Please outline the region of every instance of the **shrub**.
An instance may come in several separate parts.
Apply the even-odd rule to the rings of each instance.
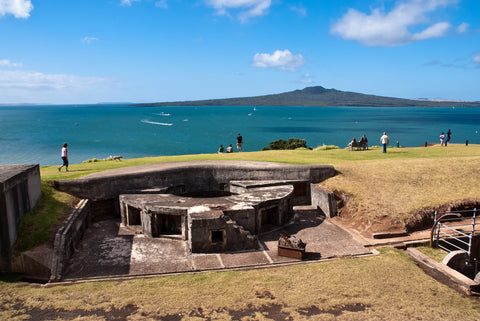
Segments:
[[[307,148],[305,140],[301,139],[294,138],[290,138],[288,141],[281,139],[276,140],[269,143],[269,147],[265,147],[261,150],[293,150],[299,148]]]
[[[317,150],[327,150],[340,149],[340,147],[333,145],[324,145],[320,146],[314,149]]]

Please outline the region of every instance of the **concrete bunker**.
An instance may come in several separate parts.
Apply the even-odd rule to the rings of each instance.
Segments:
[[[192,253],[249,250],[258,248],[257,235],[288,223],[292,216],[294,205],[312,205],[312,183],[318,183],[336,174],[332,165],[294,165],[260,162],[222,161],[198,161],[155,164],[123,168],[93,174],[74,180],[61,180],[53,183],[57,189],[91,201],[92,220],[102,220],[107,212],[121,218],[122,225],[140,234],[154,238],[176,238],[186,241],[188,248]]]
[[[239,189],[234,193],[224,190],[195,191],[191,193],[135,194],[119,194],[120,212],[122,223],[125,227],[149,237],[161,237],[177,238],[187,241],[188,249],[194,253],[258,249],[258,243],[255,235],[287,223],[292,217],[294,189],[293,185],[285,183],[281,185],[268,186],[268,182],[264,182],[262,187]],[[235,184],[234,180],[229,184]]]

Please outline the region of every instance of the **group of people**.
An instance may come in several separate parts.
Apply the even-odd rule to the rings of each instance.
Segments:
[[[58,166],[58,171],[62,171],[60,170],[65,166],[66,172],[70,171],[68,169],[69,162],[68,161],[68,156],[67,143],[64,143],[61,150],[61,156],[63,163],[59,168]],[[368,140],[364,134],[357,143],[355,136],[352,140],[348,145],[350,148],[359,147],[368,149]],[[447,146],[451,139],[452,134],[450,129],[448,129],[447,133],[442,132],[440,136],[440,140],[441,146]],[[389,139],[385,131],[379,140],[382,145],[382,152],[385,153],[387,152],[387,146],[389,143]],[[239,132],[236,139],[236,145],[238,152],[242,152],[243,138]],[[217,153],[233,153],[233,148],[231,144],[225,149],[221,143]]]
[[[355,136],[351,141],[348,146],[352,149],[355,147],[359,147],[361,148],[368,149],[368,141],[365,135],[363,135],[361,139],[357,143]],[[385,131],[383,134],[380,139],[380,142],[382,146],[382,152],[385,153],[387,152],[387,146],[389,143],[389,138]]]
[[[236,139],[236,145],[238,152],[242,152],[243,138],[240,134],[239,132]],[[221,143],[217,153],[231,153],[233,152],[233,148],[231,144],[225,149]]]
[[[440,136],[440,142],[441,146],[447,146],[451,139],[452,134],[450,129],[448,129],[446,136],[443,131]]]
[[[65,171],[69,173],[68,166],[69,166],[68,155],[67,143],[62,144],[61,154],[61,158],[63,162],[63,163],[59,168],[58,166],[58,171],[61,171],[62,168],[65,167]],[[238,133],[236,141],[237,150],[242,153],[243,137],[239,134],[241,133]],[[225,150],[223,146],[224,145],[220,145],[218,152],[219,153],[225,153],[223,152],[231,153],[233,152],[233,148],[231,144],[226,148],[226,152]]]
[[[358,142],[354,136],[352,140],[348,145],[350,148],[350,149],[357,148],[368,149],[368,140],[366,137],[364,134]]]

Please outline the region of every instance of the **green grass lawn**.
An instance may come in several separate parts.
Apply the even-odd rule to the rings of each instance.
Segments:
[[[446,147],[435,146],[426,148],[389,148],[387,153],[383,154],[380,147],[373,147],[365,151],[350,151],[347,149],[331,149],[325,150],[321,148],[314,150],[303,149],[297,150],[284,150],[251,152],[224,154],[206,154],[171,156],[152,157],[133,159],[126,159],[122,161],[109,161],[87,162],[71,165],[69,173],[63,172],[59,173],[56,166],[43,166],[41,169],[41,175],[43,180],[53,180],[69,178],[77,178],[95,172],[122,167],[141,165],[164,162],[210,160],[233,160],[275,162],[295,164],[330,164],[334,165],[346,163],[377,160],[428,159],[432,160],[451,157],[469,157],[480,156],[480,145],[450,145]]]

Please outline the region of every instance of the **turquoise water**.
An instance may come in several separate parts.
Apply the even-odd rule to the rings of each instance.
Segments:
[[[480,108],[400,108],[336,107],[144,107],[130,107],[123,105],[89,105],[69,106],[0,106],[0,164],[38,163],[42,166],[60,164],[60,150],[63,142],[69,143],[69,158],[71,163],[78,163],[91,158],[103,159],[111,155],[121,155],[125,158],[131,158],[151,156],[208,153],[216,152],[220,144],[235,146],[236,133],[241,133],[244,139],[244,151],[259,151],[271,141],[281,138],[286,139],[293,137],[305,139],[308,146],[334,145],[345,147],[353,137],[359,138],[365,133],[371,145],[377,144],[382,132],[386,131],[393,146],[397,141],[403,146],[421,146],[427,141],[437,143],[441,132],[452,129],[452,143],[480,143]]]

